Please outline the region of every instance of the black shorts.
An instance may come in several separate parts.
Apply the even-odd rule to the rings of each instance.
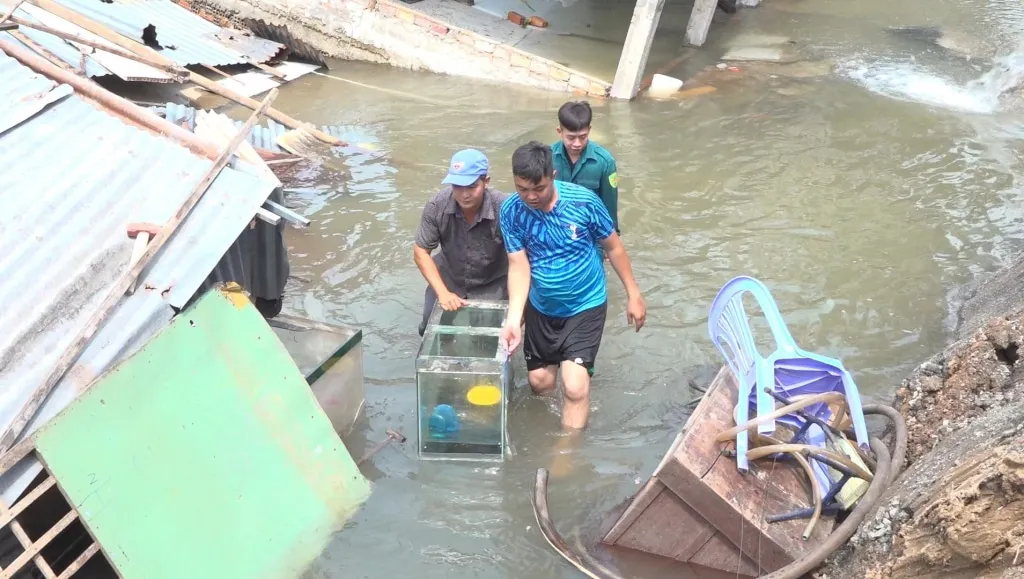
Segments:
[[[592,376],[596,358],[602,338],[607,312],[607,303],[585,310],[574,316],[567,318],[549,317],[536,310],[527,299],[524,317],[525,321],[524,354],[528,370],[534,370],[542,367],[559,364],[563,361],[573,361],[587,368]]]

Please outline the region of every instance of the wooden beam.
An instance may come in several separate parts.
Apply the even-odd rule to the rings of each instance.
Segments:
[[[654,35],[657,30],[665,0],[637,0],[630,25],[620,57],[610,93],[611,98],[624,99],[632,99],[637,93],[647,62]],[[695,0],[699,3],[703,0]],[[713,3],[717,0],[709,0]]]
[[[717,0],[695,0],[688,22],[684,38],[684,43],[689,45],[698,47],[703,45],[707,38],[708,33],[717,5]]]
[[[25,548],[24,552],[20,555],[8,566],[0,573],[0,579],[13,579],[17,571],[21,570],[30,559],[36,558],[39,554],[50,542],[73,522],[78,518],[78,513],[72,508],[69,512],[35,542]]]
[[[99,545],[94,542],[61,573],[58,579],[69,579],[87,563],[100,549]]]

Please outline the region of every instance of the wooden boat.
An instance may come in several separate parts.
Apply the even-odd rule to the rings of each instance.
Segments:
[[[602,539],[602,543],[669,558],[689,566],[695,576],[720,576],[723,571],[734,577],[754,577],[780,569],[818,547],[832,531],[833,519],[821,519],[807,540],[802,539],[806,520],[766,523],[765,517],[805,508],[808,504],[807,478],[795,463],[787,462],[757,461],[746,476],[739,473],[734,459],[723,454],[723,449],[733,447],[716,442],[715,436],[734,425],[733,410],[738,390],[736,378],[727,367],[723,367],[712,382],[703,398],[648,481],[633,498]]]

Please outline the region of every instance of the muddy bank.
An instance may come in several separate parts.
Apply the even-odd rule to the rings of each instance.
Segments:
[[[1018,258],[1011,266],[965,288],[957,322],[958,341],[918,367],[898,388],[894,403],[906,419],[910,436],[906,469],[887,492],[874,515],[868,518],[846,548],[834,555],[821,575],[830,579],[974,577],[1006,579],[1024,577],[1024,360],[1024,310],[1021,303],[1021,285],[1012,282],[1024,276],[1024,258]]]

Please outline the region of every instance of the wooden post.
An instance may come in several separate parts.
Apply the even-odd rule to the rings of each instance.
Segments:
[[[709,29],[718,3],[717,0],[695,0],[689,19],[686,30],[684,39],[684,43],[689,45],[698,47],[703,45],[706,40]]]
[[[658,26],[665,0],[637,0],[617,68],[610,93],[611,98],[631,99],[636,95],[646,66],[652,41]],[[695,0],[699,3],[703,0]]]

